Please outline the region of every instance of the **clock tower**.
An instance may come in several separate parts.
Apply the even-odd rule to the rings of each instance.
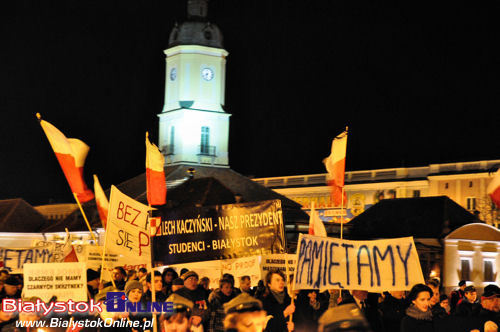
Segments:
[[[225,66],[228,53],[223,47],[223,38],[220,29],[214,24],[207,21],[208,0],[188,0],[188,16],[187,21],[175,26],[170,34],[168,48],[164,51],[166,57],[165,101],[163,110],[159,115],[159,147],[165,157],[166,166],[179,164],[212,166],[219,167],[229,167],[228,152],[229,120],[230,115],[223,110],[225,86]]]

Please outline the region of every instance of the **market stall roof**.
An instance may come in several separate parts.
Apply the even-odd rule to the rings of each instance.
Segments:
[[[446,196],[432,197],[389,199],[382,200],[351,220],[350,239],[364,239],[391,238],[412,236],[415,238],[442,238],[451,232],[460,227],[467,224],[478,222],[478,218]]]

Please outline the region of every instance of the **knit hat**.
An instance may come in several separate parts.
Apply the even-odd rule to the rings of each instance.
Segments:
[[[100,276],[99,272],[97,272],[91,269],[87,269],[86,273],[87,277],[87,282],[100,278]]]
[[[15,276],[10,276],[4,281],[4,285],[5,284],[13,286],[16,286],[21,285],[21,281]]]
[[[132,280],[128,282],[127,282],[125,286],[125,292],[128,297],[129,292],[134,289],[141,289],[139,290],[143,291],[143,284],[136,280]]]
[[[181,277],[184,281],[191,277],[196,277],[196,279],[200,279],[199,278],[198,274],[194,271],[188,271],[184,273]]]

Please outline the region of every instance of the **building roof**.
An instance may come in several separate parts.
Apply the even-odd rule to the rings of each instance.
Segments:
[[[229,168],[183,165],[165,166],[165,173],[167,184],[167,207],[173,207],[188,206],[189,204],[205,206],[235,203],[237,193],[241,198],[241,202],[252,202],[277,199],[281,200],[285,223],[305,223],[310,217],[301,209],[301,205],[280,194],[253,181]],[[147,204],[145,172],[115,186],[122,192],[141,203]],[[87,231],[88,229],[79,210],[76,210],[63,220],[52,224],[44,229],[45,232],[53,232],[64,231],[65,226],[70,231]],[[93,230],[102,227],[94,200],[82,205]],[[190,169],[194,171],[192,180],[190,178]],[[105,192],[109,199],[109,189]]]
[[[415,238],[442,238],[456,229],[464,225],[477,222],[477,218],[452,200],[446,196],[433,197],[390,199],[383,200],[374,205],[358,216],[351,220],[350,239],[366,239],[391,238],[412,236]]]
[[[455,230],[448,235],[445,239],[457,239],[470,240],[493,241],[500,241],[500,230],[490,225],[485,224],[481,223],[471,223],[463,226]]]
[[[0,232],[37,232],[41,230],[46,223],[46,219],[34,208],[27,202],[20,198],[0,200]]]

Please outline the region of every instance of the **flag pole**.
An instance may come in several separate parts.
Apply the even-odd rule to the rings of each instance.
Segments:
[[[344,176],[342,189],[341,196],[341,214],[340,218],[341,222],[341,230],[340,239],[343,239],[343,233],[344,215],[344,202],[345,184],[345,163],[344,166]],[[347,125],[345,131],[347,137],[348,134],[348,127]],[[347,157],[347,154],[346,155]]]
[[[80,203],[76,194],[76,193],[73,192],[73,195],[75,199],[82,214],[88,228],[93,240],[94,240],[96,246],[98,243],[94,235],[92,230],[85,213]]]

